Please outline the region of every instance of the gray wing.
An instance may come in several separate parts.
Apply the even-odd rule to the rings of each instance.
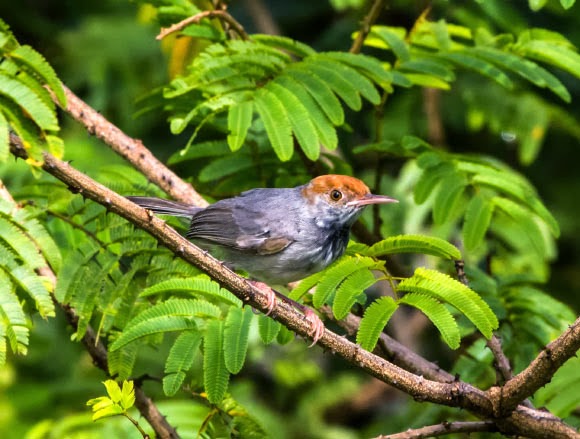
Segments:
[[[201,239],[213,244],[242,251],[266,255],[278,253],[293,242],[290,234],[278,227],[273,231],[273,226],[279,226],[280,222],[272,215],[271,194],[272,189],[257,189],[245,193],[241,196],[220,201],[195,214],[192,218],[189,231],[186,236],[191,239]],[[264,195],[268,195],[265,199],[269,201],[264,203]],[[275,191],[273,195],[283,195]]]

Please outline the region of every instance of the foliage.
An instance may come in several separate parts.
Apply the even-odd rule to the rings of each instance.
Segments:
[[[400,321],[419,310],[437,330],[436,340],[427,330],[411,336],[462,379],[483,388],[494,384],[493,359],[484,342],[496,331],[517,373],[574,320],[573,297],[564,293],[554,298],[553,263],[577,244],[575,203],[559,203],[561,194],[575,193],[574,187],[558,186],[560,168],[544,178],[551,157],[564,155],[556,147],[580,138],[575,109],[566,105],[578,97],[580,62],[575,43],[540,14],[556,14],[574,30],[578,20],[565,10],[573,7],[574,1],[528,1],[529,10],[539,11],[530,25],[527,7],[493,0],[451,6],[435,1],[430,16],[411,13],[406,2],[393,2],[392,9],[410,20],[405,27],[381,19],[371,27],[362,54],[348,53],[339,42],[356,29],[366,2],[337,0],[331,3],[349,23],[348,31],[324,30],[325,39],[295,31],[296,39],[255,33],[245,35],[214,18],[192,24],[161,43],[169,58],[161,63],[141,41],[149,37],[148,29],[134,32],[134,16],[94,16],[59,39],[69,64],[60,68],[98,102],[117,108],[126,127],[141,123],[126,120],[130,100],[139,98],[139,116],[148,115],[152,131],[162,132],[161,109],[175,138],[157,153],[211,200],[257,186],[295,186],[320,173],[354,174],[373,184],[373,192],[391,193],[402,202],[394,208],[366,209],[360,228],[342,259],[296,285],[288,295],[316,308],[329,306],[336,321],[354,313],[362,316],[355,341],[364,349],[373,350],[385,328],[401,334]],[[6,163],[10,133],[20,136],[32,159],[22,168],[8,164],[0,174],[21,204],[0,200],[0,364],[19,373],[46,367],[33,323],[55,317],[54,303],[75,308],[79,320],[72,338],[78,341],[92,328],[108,350],[108,371],[119,383],[106,380],[107,395],[89,401],[95,419],[133,412],[132,376],[152,377],[156,403],[183,437],[252,437],[277,436],[356,437],[352,427],[330,420],[337,405],[349,402],[364,385],[352,371],[293,341],[293,333],[268,316],[257,316],[236,297],[200,271],[175,258],[142,231],[44,177],[37,177],[43,151],[64,155],[55,102],[65,106],[64,92],[52,66],[32,46],[20,45],[6,24],[0,21],[0,159]],[[63,131],[67,144],[66,157],[120,194],[160,195],[143,176],[107,155],[73,130]],[[93,425],[86,414],[71,414],[70,405],[51,413],[49,397],[31,430],[23,420],[17,435],[31,437],[141,437],[134,428],[113,418]],[[576,424],[580,383],[574,358],[558,371],[551,384],[535,394],[533,401]],[[203,11],[203,2],[156,0],[137,2],[138,20],[166,26]],[[84,357],[66,352],[67,366],[54,382],[77,379],[82,383],[72,405],[78,411],[98,381]],[[390,414],[388,426],[376,412],[363,413],[374,422],[356,429],[368,436],[382,434],[397,425],[411,426],[413,403],[397,402],[402,409]],[[439,123],[447,130],[448,140],[435,137],[419,108],[436,89]],[[468,417],[435,406],[414,418],[429,423]],[[0,397],[0,404],[19,411],[26,403]],[[57,345],[70,345],[69,334],[52,334]],[[47,266],[56,276],[56,285],[42,275]],[[121,64],[122,80],[106,79]],[[465,260],[467,286],[456,269]],[[557,278],[573,283],[574,276],[563,270]],[[0,418],[0,436],[13,425]],[[236,18],[244,16],[234,3],[228,11]],[[109,88],[108,100],[99,88],[104,81]],[[127,72],[148,71],[146,79]],[[160,143],[153,134],[145,144]],[[29,386],[42,395],[41,384]],[[101,63],[100,51],[112,62]],[[165,68],[171,79],[162,83]],[[77,48],[87,46],[83,59]],[[52,318],[45,325],[59,326]]]
[[[30,46],[19,44],[10,30],[7,24],[0,20],[0,58],[2,62],[0,66],[0,161],[7,161],[9,153],[9,131],[14,131],[22,140],[32,162],[42,162],[41,152],[45,149],[60,156],[63,148],[62,141],[56,134],[59,129],[55,106],[45,85],[54,93],[60,105],[66,105],[66,99],[61,85],[53,69],[45,59]]]

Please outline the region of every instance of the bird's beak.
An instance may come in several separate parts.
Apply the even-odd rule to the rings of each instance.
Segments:
[[[374,204],[398,203],[398,200],[387,196],[381,195],[368,194],[363,197],[346,203],[347,206],[364,206]]]

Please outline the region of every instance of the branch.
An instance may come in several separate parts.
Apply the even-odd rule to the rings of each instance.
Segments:
[[[361,24],[361,28],[358,34],[349,51],[351,53],[359,53],[362,47],[365,40],[370,32],[371,28],[373,24],[378,18],[385,6],[386,0],[374,0],[370,10],[363,20]]]
[[[167,421],[149,397],[144,392],[138,384],[135,388],[135,404],[141,414],[149,423],[159,438],[166,439],[178,439],[179,437],[174,429]],[[82,342],[92,359],[94,364],[108,376],[110,376],[108,369],[108,352],[102,341],[98,340],[96,332],[91,325],[87,325],[85,333],[82,339]],[[38,269],[38,274],[49,280],[52,286],[51,295],[54,302],[58,304],[63,311],[67,321],[76,332],[78,329],[78,325],[79,317],[75,309],[68,305],[59,303],[52,293],[56,284],[57,279],[55,274],[51,268],[47,265]],[[7,200],[14,204],[14,199],[0,180],[0,198]],[[10,140],[13,144],[19,140],[11,134]]]
[[[190,203],[203,208],[209,204],[188,184],[169,169],[152,154],[143,144],[140,140],[131,138],[78,97],[69,89],[63,85],[67,101],[67,108],[61,108],[68,113],[78,122],[85,127],[88,132],[95,135],[114,150],[118,154],[131,163],[134,167],[145,175],[150,181],[158,186],[176,200]],[[53,96],[53,100],[58,106],[58,100]]]
[[[491,432],[498,432],[497,427],[493,421],[475,421],[471,422],[444,422],[440,424],[425,427],[411,430],[404,432],[395,434],[378,436],[376,439],[418,439],[434,437],[457,433]]]
[[[201,12],[193,16],[187,18],[167,28],[162,29],[155,39],[160,40],[171,34],[181,30],[192,24],[196,24],[205,18],[218,18],[230,25],[243,40],[248,40],[249,38],[242,25],[237,20],[224,10],[212,10]]]
[[[531,396],[540,388],[549,383],[555,373],[567,360],[576,355],[580,349],[580,316],[568,329],[555,340],[546,346],[534,360],[522,372],[506,382],[502,388],[493,387],[490,391],[499,392],[499,401],[500,405],[496,408],[496,413],[505,413],[510,411],[518,404],[522,401]]]
[[[268,299],[264,293],[226,267],[222,263],[188,241],[163,221],[75,169],[70,165],[45,152],[43,169],[69,186],[71,190],[104,206],[111,212],[117,214],[157,238],[160,243],[168,248],[181,258],[207,273],[222,286],[228,289],[245,303],[263,312],[268,312]],[[466,409],[483,418],[489,418],[495,414],[498,395],[488,392],[484,392],[465,382],[442,383],[429,380],[409,372],[361,348],[340,335],[326,329],[318,342],[320,346],[370,374],[419,400]],[[576,431],[552,415],[548,420],[541,412],[518,406],[515,411],[497,420],[501,431],[512,434],[522,434],[534,438],[570,438],[577,437]],[[283,301],[277,301],[270,316],[301,336],[309,337],[310,325],[299,311]],[[27,153],[20,143],[11,142],[11,152],[18,157],[26,159]]]

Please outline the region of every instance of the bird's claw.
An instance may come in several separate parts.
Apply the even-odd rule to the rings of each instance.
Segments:
[[[312,343],[309,347],[313,346],[321,339],[324,334],[325,329],[325,325],[315,312],[311,309],[306,307],[304,310],[305,320],[310,323],[311,327],[310,335],[312,338]]]
[[[265,295],[267,300],[266,304],[266,308],[267,312],[264,314],[267,316],[271,314],[276,304],[276,296],[272,288],[266,284],[262,282],[256,281],[250,281],[252,285]]]

